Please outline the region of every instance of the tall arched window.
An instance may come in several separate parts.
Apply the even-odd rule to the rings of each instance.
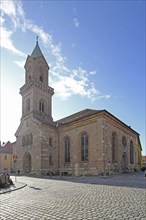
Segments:
[[[65,139],[65,163],[69,163],[70,161],[70,140],[67,136]]]
[[[113,163],[117,162],[117,158],[118,144],[118,140],[116,132],[113,132],[112,135],[112,161]]]
[[[130,144],[130,164],[133,164],[134,162],[134,150],[133,141],[131,139]]]
[[[26,147],[28,144],[29,146],[29,135],[26,135],[25,142]]]
[[[44,107],[45,109],[44,103],[45,102],[41,100],[39,103],[39,110],[43,112],[44,112]]]
[[[81,161],[88,161],[88,135],[85,133],[83,133],[81,137]]]

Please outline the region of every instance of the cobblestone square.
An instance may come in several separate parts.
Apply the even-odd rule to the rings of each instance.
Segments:
[[[109,178],[103,178],[98,176],[92,177],[62,177],[62,179],[54,177],[52,179],[46,178],[34,178],[21,176],[17,177],[17,182],[24,182],[28,185],[22,189],[0,195],[0,220],[14,220],[12,219],[20,220],[67,220],[126,220],[146,220],[146,197],[145,188],[146,180],[145,180],[142,172],[139,173],[131,174],[123,174]]]

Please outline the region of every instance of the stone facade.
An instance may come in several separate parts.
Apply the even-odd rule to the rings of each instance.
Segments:
[[[105,110],[95,110],[87,109],[62,119],[54,122],[52,118],[52,97],[55,91],[49,86],[48,77],[48,73],[49,67],[41,51],[37,41],[37,43],[31,55],[27,58],[25,66],[25,83],[20,90],[20,94],[22,95],[22,116],[20,125],[16,132],[16,149],[18,157],[16,168],[26,173],[51,174],[69,174],[78,176],[79,175],[96,175],[100,173],[131,171],[138,168],[138,160],[137,147],[139,142],[139,134],[114,116]]]

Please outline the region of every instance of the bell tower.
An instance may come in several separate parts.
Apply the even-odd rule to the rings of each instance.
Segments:
[[[54,93],[54,89],[49,86],[49,82],[48,77],[49,67],[44,57],[40,48],[37,39],[36,44],[36,45],[31,55],[30,56],[28,55],[24,68],[25,68],[25,83],[20,89],[20,93],[22,96],[22,116],[21,121],[25,119],[30,116],[44,123],[51,124],[53,123],[52,114],[52,96]]]

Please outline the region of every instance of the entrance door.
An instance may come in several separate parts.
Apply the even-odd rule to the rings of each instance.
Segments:
[[[23,171],[26,173],[30,173],[31,169],[31,156],[29,152],[28,152],[24,154],[23,161]]]
[[[126,172],[128,169],[128,158],[126,153],[124,153],[122,157],[122,168],[123,172]]]

